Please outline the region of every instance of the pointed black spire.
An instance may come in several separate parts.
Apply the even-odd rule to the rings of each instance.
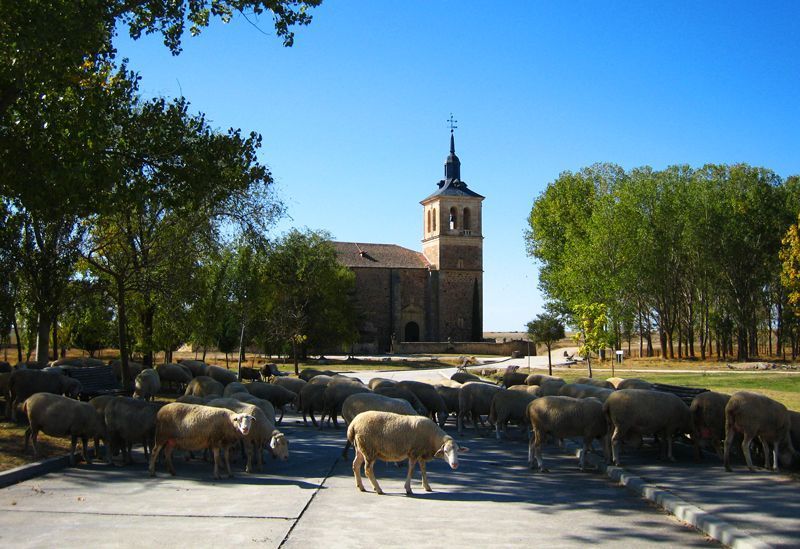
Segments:
[[[450,153],[445,164],[445,181],[460,180],[460,161],[455,153],[454,136],[454,129],[458,128],[451,112],[449,121],[451,131],[450,142]]]

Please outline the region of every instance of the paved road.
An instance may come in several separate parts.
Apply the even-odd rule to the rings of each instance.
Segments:
[[[68,469],[0,490],[0,545],[11,547],[92,546],[107,547],[198,546],[327,547],[490,546],[519,547],[539,544],[574,548],[589,543],[606,546],[713,546],[704,536],[595,473],[579,473],[574,457],[551,448],[551,475],[537,475],[525,469],[526,445],[522,440],[497,442],[492,438],[465,437],[463,443],[471,447],[458,471],[452,471],[439,459],[429,466],[429,480],[435,492],[425,493],[416,477],[414,497],[403,495],[404,470],[380,463],[375,470],[386,496],[357,492],[348,460],[339,458],[344,432],[303,427],[291,414],[283,429],[292,442],[289,462],[267,461],[266,472],[213,482],[210,465],[200,462],[176,462],[179,476],[171,478],[159,467],[157,479],[149,478],[143,463],[125,469],[98,464]]]

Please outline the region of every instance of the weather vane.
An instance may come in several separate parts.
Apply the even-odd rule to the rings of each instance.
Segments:
[[[447,121],[451,130],[451,134],[455,128],[456,130],[457,128],[457,120],[454,120],[453,115],[454,114],[450,113],[450,117]]]

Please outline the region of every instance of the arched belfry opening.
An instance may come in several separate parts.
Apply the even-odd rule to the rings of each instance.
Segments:
[[[449,213],[449,226],[450,230],[458,230],[457,214],[457,210],[455,207],[451,207]]]
[[[463,213],[463,221],[462,225],[464,230],[471,230],[471,213],[469,208],[464,208]]]

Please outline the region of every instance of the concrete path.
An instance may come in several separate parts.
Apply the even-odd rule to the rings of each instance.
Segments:
[[[526,469],[526,443],[521,440],[497,442],[493,438],[465,437],[461,443],[471,446],[458,471],[452,471],[439,459],[429,465],[429,480],[435,492],[422,492],[418,472],[413,487],[417,493],[409,498],[403,492],[404,470],[381,462],[375,470],[386,496],[356,491],[349,459],[340,458],[345,432],[327,429],[321,431],[301,426],[291,414],[283,429],[291,441],[289,462],[267,461],[264,474],[249,475],[239,472],[234,479],[212,481],[210,464],[176,461],[178,476],[172,478],[159,466],[157,478],[150,478],[143,463],[121,469],[100,464],[70,468],[0,490],[0,545],[8,547],[127,547],[178,546],[209,547],[248,546],[275,547],[439,547],[453,544],[464,547],[496,546],[515,547],[535,545],[575,547],[589,543],[606,546],[708,546],[707,538],[596,473],[579,473],[574,456],[552,449],[548,453],[551,475],[534,474]]]

